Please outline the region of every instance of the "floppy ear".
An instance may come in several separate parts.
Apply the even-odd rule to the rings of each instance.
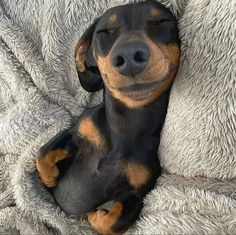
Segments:
[[[80,39],[76,46],[75,51],[75,61],[80,81],[81,85],[86,91],[90,92],[94,92],[102,89],[103,87],[103,83],[101,75],[99,70],[94,59],[92,49],[91,47],[93,35],[95,28],[99,20],[98,18],[85,32]]]

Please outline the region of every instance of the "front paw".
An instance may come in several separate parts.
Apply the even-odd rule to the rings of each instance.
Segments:
[[[119,235],[124,233],[125,231],[126,230],[120,231],[113,231],[112,227],[116,224],[121,215],[122,211],[122,205],[120,202],[116,202],[113,206],[112,210],[109,212],[110,211],[104,209],[100,209],[96,211],[89,212],[87,215],[88,217],[88,221],[93,229],[97,232],[104,235]]]
[[[56,178],[58,177],[59,173],[58,167],[56,165],[49,162],[48,162],[44,159],[37,158],[36,161],[36,167],[39,172],[39,175],[41,179],[43,184],[49,188],[54,187],[57,185],[57,182]]]
[[[88,222],[89,222],[91,227],[97,232],[101,234],[107,235],[111,235],[116,234],[111,231],[111,222],[109,218],[109,211],[102,209],[97,210],[99,211],[94,212],[90,212],[87,214],[88,218]]]

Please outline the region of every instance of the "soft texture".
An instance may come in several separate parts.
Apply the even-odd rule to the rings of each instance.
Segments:
[[[182,43],[182,57],[179,72],[172,89],[169,108],[164,128],[159,152],[162,165],[166,172],[159,178],[156,188],[146,197],[141,219],[127,232],[134,234],[224,234],[236,234],[236,228],[236,136],[236,50],[235,46],[236,36],[236,2],[231,0],[160,0],[179,18],[179,26]],[[101,96],[97,94],[89,94],[81,89],[73,60],[74,49],[79,37],[92,21],[109,7],[134,1],[109,0],[50,0],[46,1],[32,0],[0,0],[0,180],[0,234],[87,234],[91,232],[86,221],[66,217],[55,204],[52,198],[41,184],[35,168],[35,158],[37,150],[54,135],[69,126],[83,110],[87,106],[91,106],[100,101]]]

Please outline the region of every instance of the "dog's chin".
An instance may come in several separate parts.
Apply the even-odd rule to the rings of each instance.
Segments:
[[[162,83],[162,81],[158,81],[158,82],[145,83],[139,84],[130,85],[129,87],[119,88],[119,91],[125,96],[133,100],[140,101],[147,99],[152,96],[155,92],[159,88]]]

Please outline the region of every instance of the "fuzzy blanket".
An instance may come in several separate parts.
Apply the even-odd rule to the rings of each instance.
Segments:
[[[159,0],[169,7],[178,18],[182,44],[182,57],[179,72],[171,92],[170,103],[159,150],[162,165],[166,173],[158,180],[156,187],[145,199],[145,206],[140,219],[127,233],[140,234],[236,234],[236,46],[236,2],[232,0]],[[36,151],[55,134],[69,126],[87,106],[91,106],[100,101],[100,94],[89,94],[82,90],[76,73],[73,55],[76,43],[83,32],[94,19],[110,7],[132,1],[112,0],[0,0],[0,234],[85,234],[92,233],[86,221],[68,217],[56,206],[52,198],[41,184],[35,166]]]

